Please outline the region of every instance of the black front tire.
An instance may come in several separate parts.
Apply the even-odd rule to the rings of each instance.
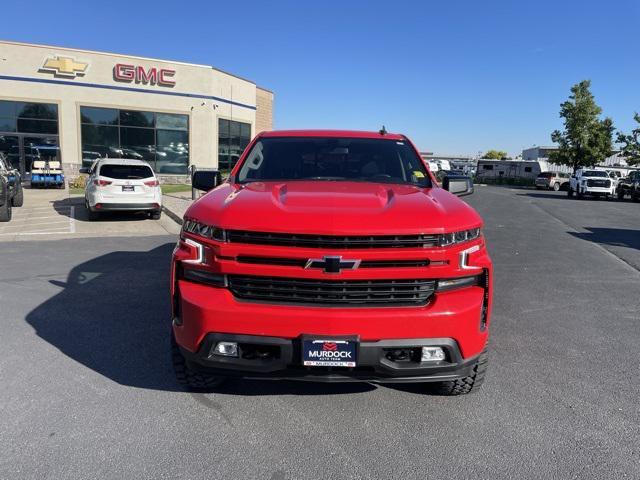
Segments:
[[[99,219],[100,217],[100,213],[96,211],[92,211],[87,201],[85,199],[85,207],[87,212],[88,220],[91,221],[95,221]]]
[[[556,192],[560,190],[560,184],[556,182],[557,183],[554,183],[552,188],[554,192],[555,190]]]
[[[433,385],[433,390],[436,394],[448,396],[453,396],[471,393],[477,391],[483,383],[488,365],[488,353],[486,348],[479,356],[473,368],[473,373],[466,377],[451,381],[441,382]]]
[[[171,337],[171,354],[174,371],[177,381],[188,390],[198,392],[211,392],[224,383],[227,378],[199,372],[197,372],[190,368],[189,364],[180,351],[172,332]]]
[[[4,205],[0,206],[0,222],[8,222],[11,220],[12,216],[12,207],[11,203],[8,198]]]
[[[22,185],[18,182],[16,185],[16,192],[12,200],[12,206],[17,207],[22,207],[24,202],[24,197]]]

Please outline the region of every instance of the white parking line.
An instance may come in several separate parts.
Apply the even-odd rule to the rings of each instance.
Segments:
[[[27,232],[5,233],[0,233],[0,236],[17,236],[38,235],[51,235],[64,234],[68,234],[72,233],[66,230],[65,230],[60,231],[40,232]]]
[[[75,207],[71,205],[70,209],[69,220],[69,233],[74,234],[76,230],[75,225]]]
[[[18,225],[11,224],[4,226],[5,229],[10,228],[23,228],[27,227],[29,228],[33,226],[34,225],[48,225],[60,223],[67,223],[67,218],[59,220],[48,222],[38,222]]]
[[[24,207],[30,211],[45,210],[59,210],[68,209],[72,207],[68,205],[54,207],[50,205],[49,206],[33,207]]]
[[[35,217],[23,216],[15,216],[14,215],[13,220],[26,220],[30,221],[30,220],[54,218],[66,217],[68,215],[58,214],[60,215],[44,216]]]
[[[57,209],[52,215],[30,217],[28,214],[23,216],[14,217],[11,224],[3,226],[1,229],[0,237],[5,236],[53,235],[76,234],[75,215],[75,206],[68,206]],[[36,208],[52,210],[51,206],[47,207],[36,207]],[[10,229],[22,229],[19,231],[7,231]],[[32,220],[44,220],[39,222],[32,222]],[[36,213],[45,214],[44,210]],[[65,224],[69,227],[64,228]],[[14,222],[20,222],[17,224],[13,223]]]

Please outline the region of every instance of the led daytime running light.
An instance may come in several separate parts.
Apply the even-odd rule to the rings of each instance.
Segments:
[[[223,229],[191,220],[186,220],[183,224],[182,228],[183,232],[193,234],[201,237],[219,241],[225,241],[226,239],[225,231]]]

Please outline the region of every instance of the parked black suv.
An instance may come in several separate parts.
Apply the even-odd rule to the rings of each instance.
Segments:
[[[630,172],[628,176],[625,178],[620,179],[617,188],[616,187],[617,198],[621,200],[624,199],[625,195],[629,195],[633,201],[640,202],[640,170]]]
[[[12,207],[21,207],[23,204],[23,192],[20,175],[19,171],[13,168],[4,154],[0,152],[0,222],[6,222],[11,220],[12,212]]]

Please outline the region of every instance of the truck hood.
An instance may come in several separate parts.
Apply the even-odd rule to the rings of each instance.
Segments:
[[[416,186],[362,182],[310,181],[281,181],[277,182],[255,182],[247,184],[236,184],[224,183],[195,202],[186,212],[185,217],[226,229],[286,233],[338,235],[381,235],[427,233],[441,233],[479,227],[482,223],[480,216],[467,204],[440,187],[420,188]]]

